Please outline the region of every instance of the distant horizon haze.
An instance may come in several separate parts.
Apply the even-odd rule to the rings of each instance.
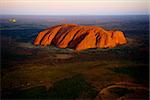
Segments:
[[[147,0],[1,0],[0,3],[0,15],[149,15],[150,13],[149,8],[149,4],[150,2]]]

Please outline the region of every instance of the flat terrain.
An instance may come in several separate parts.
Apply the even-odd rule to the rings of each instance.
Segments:
[[[17,15],[11,16],[1,16],[0,25],[0,33],[1,66],[1,93],[2,99],[23,99],[27,98],[32,99],[83,99],[112,100],[123,100],[121,99],[130,100],[148,100],[149,88],[149,21],[149,15],[118,16],[120,15],[112,16],[29,16]],[[120,46],[110,49],[89,49],[84,51],[78,52],[74,52],[74,50],[68,48],[64,49],[60,49],[53,46],[41,47],[33,45],[33,42],[39,32],[46,28],[65,23],[75,23],[81,25],[90,25],[99,26],[105,28],[109,30],[118,30],[123,31],[128,42],[126,45]],[[16,23],[10,23],[8,20],[13,18],[16,19]]]
[[[10,45],[7,38],[3,38],[1,43],[6,45],[2,45],[2,69],[1,73],[2,77],[1,79],[2,89],[2,98],[40,98],[63,99],[101,99],[106,100],[111,98],[115,99],[130,98],[143,98],[148,99],[148,81],[149,75],[148,68],[149,70],[148,55],[148,48],[143,45],[140,42],[136,45],[132,45],[136,42],[132,39],[128,39],[128,44],[123,46],[119,46],[115,48],[111,49],[91,49],[79,52],[74,52],[74,50],[66,48],[67,49],[60,49],[52,46],[48,47],[37,47],[32,44],[28,43],[19,42],[11,41]]]

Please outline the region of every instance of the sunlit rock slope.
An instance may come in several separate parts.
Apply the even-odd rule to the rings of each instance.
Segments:
[[[56,47],[63,48],[72,48],[76,50],[77,51],[85,50],[91,48],[113,48],[117,46],[117,45],[121,45],[127,43],[126,39],[123,32],[119,31],[117,31],[107,30],[101,27],[95,26],[86,26],[74,24],[62,24],[64,25],[59,25],[48,28],[40,32],[36,38],[34,42],[35,45],[47,46],[48,45],[55,45]]]

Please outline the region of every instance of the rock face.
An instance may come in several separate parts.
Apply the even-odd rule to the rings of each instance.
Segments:
[[[127,43],[126,39],[123,33],[124,32],[118,31],[112,31],[106,30],[100,27],[94,26],[83,26],[75,24],[62,24],[64,25],[59,25],[48,28],[40,32],[34,42],[35,45],[47,46],[48,45],[55,45],[56,47],[63,48],[72,48],[78,51],[84,50],[90,48],[112,48],[118,45],[121,45]]]

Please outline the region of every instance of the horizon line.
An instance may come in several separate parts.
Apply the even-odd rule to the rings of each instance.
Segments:
[[[0,14],[0,16],[3,15],[1,16],[6,15],[34,15],[32,16],[36,15],[34,16],[38,15],[49,16],[97,16],[110,15],[148,15],[149,17],[150,14],[99,14],[101,15],[95,14],[81,14],[83,15],[79,14],[80,15],[76,14],[50,14],[52,15],[48,14]]]

